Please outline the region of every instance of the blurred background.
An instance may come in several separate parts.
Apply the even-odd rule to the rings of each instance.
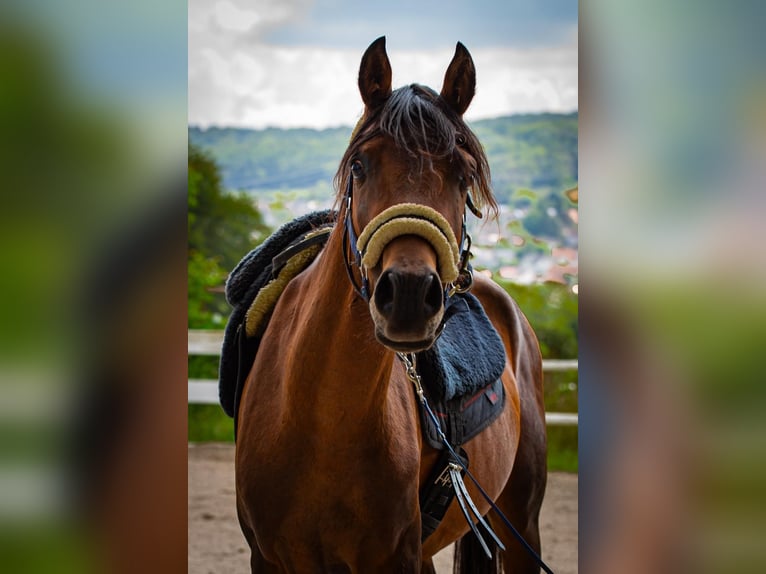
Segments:
[[[578,126],[576,185],[556,183],[550,195],[519,181],[509,183],[509,201],[529,199],[529,209],[551,195],[576,212],[578,254],[584,252],[584,272],[547,287],[576,297],[579,371],[575,394],[579,415],[580,563],[584,572],[762,572],[766,563],[763,546],[766,427],[759,347],[766,338],[763,230],[766,149],[764,7],[759,3],[581,1],[578,42],[571,4],[508,2],[465,8],[406,8],[412,22],[432,22],[449,37],[424,47],[407,28],[361,6],[350,11],[355,20],[312,39],[322,28],[305,24],[321,3],[265,5],[274,19],[294,8],[300,16],[292,27],[249,19],[234,2],[215,4],[218,42],[261,24],[269,34],[239,37],[236,46],[282,46],[261,60],[277,63],[261,70],[242,56],[216,66],[231,83],[209,76],[218,51],[213,44],[193,58],[195,26],[209,32],[210,14],[195,22],[196,4],[70,0],[58,3],[6,2],[0,10],[0,160],[2,167],[0,246],[0,566],[10,572],[184,571],[186,564],[187,361],[186,332],[195,316],[185,297],[191,233],[186,226],[188,157],[214,163],[227,198],[249,185],[228,180],[229,165],[213,151],[214,125],[258,129],[280,126],[236,111],[255,106],[217,91],[221,85],[252,98],[269,91],[268,75],[289,65],[319,67],[328,57],[305,63],[286,47],[301,37],[323,46],[336,37],[332,87],[348,84],[342,53],[360,54],[373,38],[386,33],[395,74],[413,62],[413,76],[394,76],[396,85],[417,80],[439,87],[441,79],[421,53],[431,53],[442,67],[459,39],[472,51],[479,71],[479,89],[470,120],[490,150],[493,117],[552,111]],[[315,130],[340,130],[354,122],[361,108],[323,93],[311,115],[289,100],[273,109],[299,126],[325,108],[348,111]],[[536,247],[545,234],[509,220],[496,229],[497,241]],[[212,298],[199,307],[199,320],[221,321],[206,279],[197,285],[190,266],[188,287]],[[547,33],[522,16],[528,11],[567,15]],[[197,255],[199,266],[209,265],[210,285],[219,283],[228,263]],[[270,188],[267,203],[276,214],[298,199]],[[196,81],[222,109],[219,116],[192,98]],[[502,67],[482,77],[493,61],[485,38],[508,41],[495,57]],[[497,271],[522,267],[512,248]],[[560,207],[544,205],[541,220],[562,219]],[[553,132],[549,141],[565,146],[572,132]],[[256,204],[265,231],[278,223]],[[506,108],[495,100],[498,92],[515,94]],[[504,128],[516,138],[526,126],[510,122]],[[560,98],[546,97],[549,85],[562,86]],[[516,50],[537,53],[537,60],[524,62]]]
[[[760,572],[766,559],[763,545],[766,425],[763,415],[766,398],[759,350],[766,337],[766,298],[762,222],[766,205],[766,82],[763,33],[764,5],[756,2],[715,3],[657,2],[641,3],[588,1],[581,3],[580,144],[583,275],[580,305],[581,316],[580,459],[590,478],[580,481],[580,524],[581,564],[587,572]]]
[[[0,570],[6,572],[172,572],[186,570],[186,269],[186,2],[123,2],[79,0],[62,2],[3,2],[0,12],[0,290]]]

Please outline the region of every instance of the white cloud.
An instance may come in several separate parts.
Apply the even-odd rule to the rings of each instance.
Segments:
[[[257,37],[269,28],[305,18],[309,13],[313,0],[189,0],[188,9],[190,36],[192,30],[196,32],[208,30],[238,33],[247,33],[251,36]]]
[[[323,127],[354,124],[363,107],[355,83],[363,49],[269,45],[261,38],[268,28],[279,23],[308,17],[309,5],[303,0],[288,2],[274,0],[251,2],[227,0],[214,4],[200,0],[191,0],[189,7],[189,124],[205,127],[213,125],[261,128],[268,126],[293,127]],[[471,51],[477,67],[477,94],[467,114],[469,120],[523,112],[570,111],[577,108],[577,31],[565,46],[523,50],[508,48],[479,48]],[[415,81],[439,89],[453,50],[398,51],[389,46],[395,88]]]
[[[227,1],[223,1],[215,5],[214,10],[216,19],[219,25],[226,29],[242,32],[249,30],[255,25],[263,21],[263,16],[257,12],[250,10],[244,10],[239,8],[231,2]]]
[[[563,112],[575,110],[578,106],[578,63],[577,44],[565,46],[530,50],[504,49],[480,50],[473,54],[477,71],[477,95],[469,112],[468,118],[484,118],[516,113],[550,111]]]

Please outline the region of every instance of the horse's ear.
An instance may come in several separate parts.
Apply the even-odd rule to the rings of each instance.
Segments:
[[[385,102],[391,94],[392,70],[385,48],[385,35],[376,40],[368,47],[363,56],[360,67],[358,81],[359,88],[363,101],[368,109],[376,108]]]
[[[475,67],[470,54],[462,43],[458,41],[455,54],[446,72],[441,92],[441,96],[452,108],[457,113],[462,116],[467,109],[475,93],[476,77]]]

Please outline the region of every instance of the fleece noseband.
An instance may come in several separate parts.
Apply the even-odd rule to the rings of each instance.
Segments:
[[[347,266],[352,283],[363,298],[369,301],[369,285],[366,272],[377,265],[386,246],[396,238],[405,235],[415,235],[423,238],[431,245],[437,256],[439,276],[444,284],[451,284],[457,280],[461,270],[461,250],[450,225],[444,217],[434,209],[424,205],[411,203],[402,203],[389,207],[371,220],[357,237],[352,220],[352,178],[349,179],[346,196],[345,235],[344,239],[349,246],[362,275],[362,285],[358,288]],[[466,234],[463,229],[462,245]]]
[[[405,235],[417,235],[428,241],[437,254],[439,274],[443,282],[449,283],[457,279],[459,254],[457,242],[449,224],[443,216],[433,209],[423,205],[411,203],[401,203],[384,210],[367,225],[359,236],[357,246],[362,255],[361,263],[367,269],[374,267],[379,261],[386,246],[395,238]]]

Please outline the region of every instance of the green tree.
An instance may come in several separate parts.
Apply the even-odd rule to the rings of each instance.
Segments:
[[[578,296],[567,286],[551,282],[534,285],[521,285],[495,277],[495,280],[517,301],[537,335],[543,358],[569,359],[578,357]]]
[[[244,255],[260,243],[270,232],[257,208],[245,193],[230,193],[223,189],[220,171],[215,161],[205,152],[190,143],[188,154],[188,298],[189,328],[222,328],[229,311],[220,289],[228,273]]]
[[[231,193],[223,189],[219,168],[213,159],[205,152],[190,144],[189,153],[189,251],[201,253],[208,257],[218,258],[221,265],[228,270],[234,267],[244,254],[257,245],[270,233],[270,229],[264,224],[262,216],[249,196],[243,192]]]

